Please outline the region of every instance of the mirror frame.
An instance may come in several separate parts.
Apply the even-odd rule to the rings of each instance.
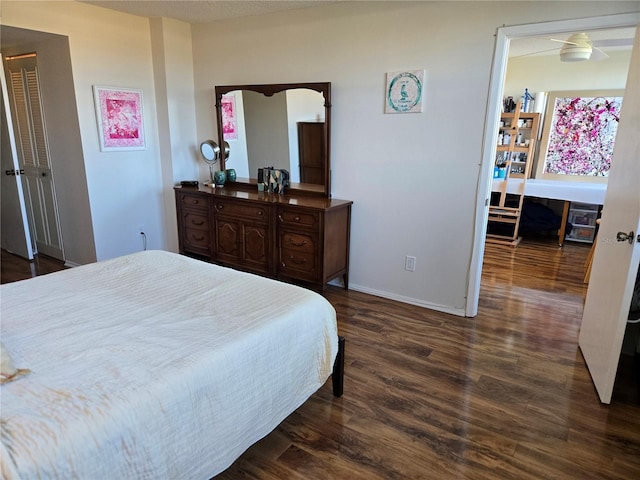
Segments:
[[[263,94],[268,97],[280,92],[292,89],[310,89],[322,94],[324,98],[325,118],[324,134],[325,160],[325,181],[324,185],[292,183],[286,192],[327,197],[331,197],[330,180],[330,158],[331,108],[331,82],[316,82],[314,83],[295,83],[215,86],[215,99],[216,117],[219,145],[224,145],[222,122],[222,96],[233,91],[247,90]],[[257,189],[257,179],[239,179],[234,183],[239,186],[252,186]],[[226,169],[226,152],[221,148],[219,163],[221,171]]]

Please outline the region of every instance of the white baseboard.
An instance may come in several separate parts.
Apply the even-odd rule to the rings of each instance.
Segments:
[[[457,308],[430,303],[425,301],[400,295],[396,295],[388,292],[373,289],[349,283],[349,289],[368,294],[413,305],[458,316],[465,317],[465,308]]]

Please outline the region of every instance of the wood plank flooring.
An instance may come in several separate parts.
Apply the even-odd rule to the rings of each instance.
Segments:
[[[347,339],[344,397],[334,399],[329,382],[263,440],[256,444],[216,479],[519,479],[640,479],[640,394],[635,372],[618,376],[626,381],[615,389],[611,406],[600,404],[576,342],[586,287],[582,282],[588,246],[569,242],[561,249],[552,241],[523,241],[516,249],[487,244],[478,317],[470,320],[331,286],[325,294],[338,311],[340,333]],[[2,258],[2,282],[6,282],[4,254]]]
[[[333,398],[328,384],[217,478],[294,479],[631,479],[640,478],[640,407],[637,395],[616,398],[610,407],[600,403],[577,345],[577,340],[586,286],[582,282],[588,246],[568,243],[560,249],[554,241],[523,241],[516,249],[487,245],[478,317],[471,320],[332,287],[326,294],[338,311],[340,333],[347,339],[345,393],[341,399]]]
[[[7,283],[32,278],[39,275],[43,275],[61,270],[65,268],[62,262],[53,258],[43,255],[36,255],[34,260],[30,262],[10,253],[5,250],[0,250],[1,254],[0,259],[0,283]]]

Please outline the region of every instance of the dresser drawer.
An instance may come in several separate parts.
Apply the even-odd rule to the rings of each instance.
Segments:
[[[256,220],[266,223],[268,220],[268,207],[258,204],[247,204],[240,202],[231,202],[220,200],[215,200],[214,205],[216,215],[217,214],[229,215],[235,217],[239,217],[247,219]]]
[[[280,248],[283,249],[301,252],[314,253],[316,242],[312,236],[302,234],[293,232],[284,231],[280,237]]]
[[[183,242],[185,251],[188,251],[205,254],[210,254],[211,242],[209,230],[203,230],[191,228],[185,228]]]
[[[205,212],[184,210],[183,213],[183,225],[185,229],[205,230],[209,230],[209,222],[207,214]]]
[[[300,226],[310,228],[317,230],[319,223],[319,213],[315,212],[308,212],[297,209],[280,208],[278,211],[278,220],[282,226]]]
[[[196,209],[207,210],[209,207],[209,198],[205,196],[201,195],[196,195],[179,192],[179,201],[180,205],[184,208]]]
[[[298,251],[300,250],[282,249],[280,251],[280,273],[285,275],[304,280],[314,281],[317,274],[317,268],[315,260],[315,256],[313,253]]]

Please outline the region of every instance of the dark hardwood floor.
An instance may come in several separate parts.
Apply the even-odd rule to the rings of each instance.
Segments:
[[[612,405],[601,405],[579,350],[577,340],[586,286],[582,282],[588,246],[568,243],[560,249],[553,240],[524,240],[516,249],[487,245],[478,317],[470,320],[331,286],[325,294],[338,311],[340,333],[347,338],[344,397],[333,398],[330,381],[277,428],[238,459],[219,479],[504,479],[640,479],[640,398],[635,373],[622,375],[623,385],[616,385]],[[2,282],[8,281],[4,271],[8,263],[2,255]]]
[[[63,262],[45,255],[36,255],[35,259],[31,262],[21,258],[4,250],[0,250],[1,254],[0,261],[0,282],[1,284],[32,278],[38,275],[42,275],[58,271],[65,268]]]

